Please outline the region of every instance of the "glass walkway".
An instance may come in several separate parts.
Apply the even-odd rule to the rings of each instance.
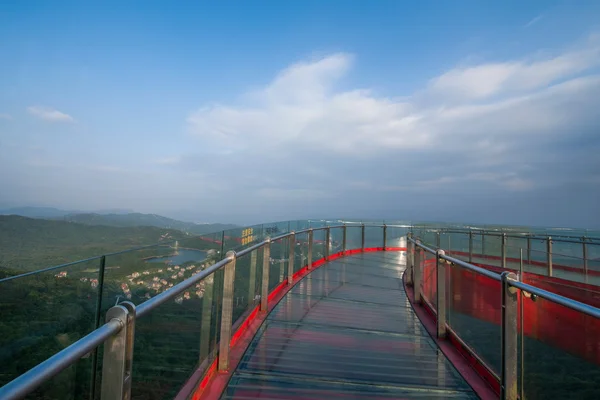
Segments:
[[[223,394],[222,399],[268,398],[293,399],[321,398],[334,399],[373,398],[437,399],[448,398],[478,398],[470,387],[440,351],[415,314],[404,290],[402,279],[406,264],[404,252],[379,252],[353,255],[330,262],[315,270],[299,282],[281,301],[269,315],[247,350]]]
[[[570,232],[568,236],[554,230],[500,229],[391,223],[311,220],[262,224],[156,244],[0,278],[0,311],[4,335],[0,340],[0,400],[36,399],[87,400],[160,400],[247,399],[446,398],[599,400],[600,394],[600,232]],[[148,263],[148,259],[178,254],[177,262]]]

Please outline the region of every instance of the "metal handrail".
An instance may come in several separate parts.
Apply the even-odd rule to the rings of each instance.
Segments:
[[[511,286],[556,303],[566,307],[600,319],[600,309],[539,288],[516,280],[509,280],[508,283]],[[497,281],[502,281],[502,275],[486,269],[447,255],[440,254],[438,257],[453,264],[485,276]],[[420,243],[420,241],[412,238],[408,238],[409,241],[418,247],[432,254],[437,254],[437,251]]]
[[[0,398],[3,400],[10,400],[19,399],[30,393],[46,381],[56,375],[76,362],[82,357],[92,351],[103,343],[109,338],[117,333],[123,328],[123,324],[118,320],[112,320],[72,344],[0,388]]]
[[[111,320],[53,356],[13,380],[0,388],[0,399],[19,399],[30,393],[46,381],[77,361],[84,355],[97,348],[109,338],[119,332],[124,325],[117,320]],[[288,232],[272,239],[268,238],[239,252],[233,252],[233,256],[229,255],[211,266],[137,306],[135,312],[137,318],[143,317],[162,304],[173,299],[190,287],[225,267],[236,258],[257,250],[274,241],[284,239],[294,235],[321,230],[326,230],[347,227],[343,225],[338,225],[304,229],[297,232]]]
[[[544,240],[551,236],[553,241],[569,243],[580,243],[578,244],[586,243],[596,245],[600,245],[600,237],[579,236],[567,235],[558,235],[548,232],[544,234],[525,232],[520,233],[512,232],[501,232],[495,231],[491,232],[484,229],[476,229],[442,228],[413,226],[413,229],[422,229],[445,233],[469,234],[470,233],[479,235],[499,237],[504,236],[511,238],[523,239]]]
[[[185,280],[154,297],[145,301],[136,307],[136,315],[138,318],[144,316],[154,309],[168,301],[173,299],[178,295],[190,287],[211,275],[218,270],[226,266],[232,259],[231,257],[227,257],[216,263],[195,275]]]
[[[524,283],[520,281],[510,280],[509,285],[539,297],[571,309],[596,318],[600,319],[600,309],[568,298],[545,290],[529,284]]]
[[[451,263],[480,274],[495,280],[500,281],[502,276],[493,272],[466,262],[446,255],[442,255],[439,257]]]
[[[311,238],[314,231],[325,230],[329,240],[331,229],[344,229],[344,252],[346,248],[346,228],[361,228],[363,232],[362,242],[364,247],[364,227],[376,227],[383,228],[384,250],[387,227],[407,227],[403,225],[371,224],[349,225],[341,225],[317,227],[288,232],[273,238],[267,238],[260,242],[238,252],[230,251],[225,258],[160,294],[140,304],[137,308],[132,303],[116,306],[112,308],[107,315],[113,315],[106,323],[55,355],[0,388],[0,399],[17,399],[26,396],[44,382],[57,374],[108,340],[114,340],[115,336],[122,335],[119,340],[126,342],[123,348],[129,348],[131,353],[133,345],[133,326],[129,327],[137,318],[148,314],[154,309],[177,296],[190,287],[210,276],[220,269],[225,269],[225,279],[232,282],[234,278],[235,262],[237,258],[262,248],[267,256],[270,254],[270,246],[272,242],[305,233]],[[446,261],[501,282],[505,285],[517,288],[591,316],[600,318],[600,310],[590,306],[518,281],[506,272],[500,275],[458,259],[448,256],[409,237],[409,244],[415,245],[425,251],[436,255],[437,259]],[[222,339],[221,350],[228,346],[231,335],[231,320],[231,304],[228,304],[228,310],[222,312]],[[233,285],[225,285],[224,294],[233,295]],[[108,354],[105,349],[105,357],[122,360],[125,356]],[[268,286],[268,276],[263,275],[263,287],[265,280]],[[261,310],[265,310],[264,303],[265,299],[261,299]],[[268,258],[263,261],[263,272],[266,264]],[[330,255],[327,248],[325,258]],[[228,332],[223,332],[225,326]],[[127,371],[122,371],[125,376]],[[226,353],[224,358],[228,358]]]

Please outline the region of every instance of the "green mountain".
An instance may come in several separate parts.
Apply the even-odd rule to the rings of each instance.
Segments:
[[[75,213],[75,211],[68,211],[60,209],[49,207],[14,207],[16,208],[0,209],[0,215],[17,215],[32,218],[55,218],[62,217],[66,215]]]
[[[89,225],[100,225],[120,227],[149,226],[168,229],[175,229],[192,234],[203,234],[216,232],[238,227],[232,224],[222,224],[218,223],[212,224],[198,224],[187,222],[177,220],[154,214],[131,213],[123,214],[109,214],[84,213],[80,214],[75,214],[67,215],[58,219],[66,221]]]
[[[121,227],[83,224],[66,221],[35,219],[13,215],[4,216],[0,214],[0,279],[3,275],[12,274],[8,269],[15,271],[30,271],[42,268],[145,245],[157,243],[161,241],[178,240],[190,236],[178,230],[161,228],[150,226],[137,226]]]

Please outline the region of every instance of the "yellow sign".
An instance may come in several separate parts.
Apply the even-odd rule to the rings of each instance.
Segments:
[[[255,237],[253,235],[253,228],[247,228],[242,231],[242,240],[241,238],[242,245],[245,245],[250,243],[254,241]]]

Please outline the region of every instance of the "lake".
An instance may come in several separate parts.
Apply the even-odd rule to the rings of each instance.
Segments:
[[[174,265],[178,265],[182,264],[186,262],[198,262],[203,261],[206,257],[206,253],[205,251],[185,249],[180,249],[178,254],[171,256],[153,258],[146,261],[152,263],[162,263],[169,262]]]

